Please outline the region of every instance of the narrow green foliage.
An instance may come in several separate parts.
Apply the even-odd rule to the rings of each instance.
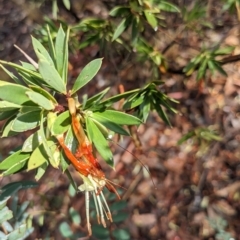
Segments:
[[[227,75],[221,65],[221,60],[218,60],[215,58],[221,55],[225,55],[230,54],[233,50],[235,48],[231,47],[221,48],[218,47],[214,50],[208,50],[202,49],[201,53],[200,53],[191,60],[189,64],[185,67],[183,71],[185,72],[187,76],[191,75],[196,69],[197,71],[197,80],[200,80],[205,78],[207,73],[207,70],[209,70],[213,73],[216,71],[226,76]]]
[[[71,92],[72,94],[79,90],[81,88],[85,85],[91,80],[92,80],[95,75],[96,75],[100,68],[102,64],[102,59],[95,59],[85,66],[79,75],[75,82]]]

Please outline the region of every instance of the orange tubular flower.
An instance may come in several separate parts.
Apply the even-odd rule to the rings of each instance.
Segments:
[[[87,225],[88,231],[90,236],[92,234],[90,221],[89,216],[89,192],[93,194],[96,209],[97,213],[97,219],[99,224],[101,223],[106,228],[106,224],[104,216],[112,222],[112,216],[109,208],[105,198],[101,190],[106,186],[108,190],[116,194],[120,200],[120,197],[113,185],[105,177],[105,175],[97,159],[93,156],[92,145],[85,134],[79,119],[76,113],[76,109],[75,102],[73,98],[68,98],[68,105],[72,120],[72,128],[79,145],[74,155],[70,150],[65,144],[63,135],[59,135],[56,137],[67,158],[78,172],[83,180],[83,184],[79,186],[79,190],[85,192],[86,211]]]

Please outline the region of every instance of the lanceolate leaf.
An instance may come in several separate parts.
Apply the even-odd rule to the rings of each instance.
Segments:
[[[48,92],[44,89],[40,87],[36,86],[30,86],[32,85],[28,86],[35,92],[36,92],[44,96],[48,99],[52,101],[53,103],[57,104],[57,102],[55,98]]]
[[[27,91],[26,93],[30,100],[31,100],[35,103],[47,110],[53,110],[55,107],[53,103],[42,95],[36,92],[31,91]]]
[[[47,26],[47,31],[48,41],[49,51],[52,59],[54,63],[55,68],[56,66],[56,54],[52,38],[49,28],[48,24]]]
[[[17,114],[17,110],[13,110],[5,112],[0,112],[0,121],[4,120],[11,117],[12,116],[16,114]]]
[[[26,87],[11,83],[3,81],[0,80],[0,99],[13,103],[21,105],[22,104],[28,101],[29,101],[29,99],[26,95],[25,92],[31,90],[27,88]]]
[[[67,83],[68,77],[68,56],[69,58],[68,49],[68,43],[70,31],[70,28],[68,28],[67,31],[64,41],[64,54],[63,58],[64,56],[63,60],[64,60],[63,64],[62,77],[65,83]]]
[[[41,145],[36,148],[31,155],[31,156],[28,162],[28,166],[27,169],[28,171],[36,168],[40,166],[45,162],[47,161],[48,157],[44,149],[44,147],[42,143]]]
[[[110,121],[110,122],[114,122],[115,124],[124,125],[138,125],[142,123],[142,121],[138,118],[134,116],[122,112],[111,110],[107,110],[103,112],[94,112],[92,113],[92,117],[94,118],[100,116],[98,117],[103,117]]]
[[[101,102],[101,104],[105,106],[109,106],[116,102],[120,100],[128,97],[140,91],[140,89],[135,89],[124,93],[113,96]]]
[[[22,153],[20,150],[16,152],[8,157],[0,163],[0,170],[6,170],[0,175],[5,175],[3,176],[9,175],[18,171],[24,167],[26,163],[30,156],[30,154],[28,153]]]
[[[67,131],[71,124],[71,120],[69,111],[67,111],[65,112],[60,114],[56,119],[52,127],[52,134],[55,135],[59,135],[65,133]]]
[[[90,118],[87,118],[86,121],[87,127],[87,131],[89,135],[89,137],[92,141],[94,144],[94,145],[99,153],[108,164],[109,165],[112,167],[113,167],[113,157],[112,153],[110,149],[107,141],[101,132],[95,124]]]
[[[38,53],[40,53],[44,58],[46,60],[51,64],[55,64],[54,63],[48,52],[44,47],[36,38],[32,37],[32,42],[34,50],[37,56],[38,56]]]
[[[0,67],[5,71],[3,72],[7,73],[10,78],[14,80],[17,84],[21,84],[21,81],[17,78],[19,77],[17,77],[11,72],[7,70],[9,69],[7,69],[2,65],[0,63]]]
[[[40,60],[39,63],[39,71],[44,81],[51,87],[55,90],[61,93],[66,94],[66,87],[62,78],[61,78],[59,74],[53,66],[49,64],[46,60]]]
[[[14,121],[14,116],[11,117],[11,118],[6,121],[2,129],[3,129],[2,133],[2,137],[8,137],[13,136],[18,134],[18,132],[12,131],[12,125]]]
[[[74,135],[72,128],[69,128],[67,132],[66,136],[64,140],[65,140],[65,144],[68,148],[69,150],[70,148],[71,152],[74,152],[72,153],[76,152],[76,150],[78,146],[79,143],[78,142]]]
[[[12,182],[6,185],[1,188],[1,195],[0,199],[11,196],[16,192],[20,190],[25,189],[36,187],[39,185],[35,182],[31,181],[19,181],[17,182]]]
[[[43,145],[45,152],[46,153],[51,164],[54,168],[58,168],[59,162],[59,152],[57,148],[56,144],[52,139],[48,139],[48,141],[46,138],[44,126],[44,119],[42,114],[41,117],[41,121],[40,126],[39,133],[42,139],[43,143]]]
[[[33,129],[39,125],[40,123],[40,111],[34,111],[32,112],[28,112],[21,114],[13,121],[12,128],[13,131],[20,132],[26,131],[32,129]]]
[[[146,16],[147,21],[152,27],[156,32],[158,25],[158,24],[157,20],[153,13],[149,11],[145,10],[144,12],[145,18]]]
[[[56,58],[57,70],[60,76],[62,76],[63,70],[65,50],[65,34],[61,26],[60,27],[57,34],[56,39],[55,46],[56,54]]]
[[[41,144],[43,140],[39,133],[39,130],[37,131],[33,134],[28,137],[25,141],[22,148],[22,152],[32,152],[35,148]]]
[[[100,58],[92,61],[85,66],[79,75],[75,82],[72,90],[72,94],[79,90],[81,88],[85,85],[96,75],[100,68],[102,63],[102,58]]]
[[[113,132],[118,133],[120,134],[129,136],[129,133],[121,126],[115,123],[104,117],[100,115],[94,115],[94,119],[93,120],[97,120],[99,122],[107,128],[113,131]],[[97,123],[95,121],[93,122]]]
[[[128,28],[131,22],[132,18],[131,14],[130,16],[127,17],[123,19],[116,29],[113,36],[112,41],[116,40],[122,33],[122,32]]]
[[[17,104],[16,104],[6,101],[0,101],[0,112],[10,111],[16,109],[20,108],[22,106]]]
[[[130,13],[130,8],[128,7],[120,6],[116,6],[118,7],[114,7],[109,13],[109,15],[113,17],[127,15],[125,14],[130,14],[131,12]]]
[[[37,172],[35,176],[35,180],[38,181],[39,181],[39,180],[44,174],[45,173],[48,166],[48,162],[46,160],[46,162],[42,164],[42,165],[37,168]]]
[[[99,103],[99,102],[106,94],[109,90],[111,88],[107,88],[105,89],[99,93],[88,99],[87,100],[85,105],[84,108],[87,108],[91,106],[92,105]]]

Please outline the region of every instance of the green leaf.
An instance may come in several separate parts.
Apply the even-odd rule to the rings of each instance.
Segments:
[[[48,167],[48,165],[49,165],[47,161],[46,162],[42,164],[42,165],[37,168],[37,171],[35,176],[35,180],[38,181],[41,179],[39,178],[43,178],[42,177],[46,171]]]
[[[61,78],[59,74],[53,66],[49,64],[46,60],[40,60],[39,63],[39,71],[44,81],[51,87],[55,90],[61,93],[66,94],[66,87],[62,78]]]
[[[156,109],[157,112],[159,116],[164,122],[170,126],[171,126],[171,124],[168,118],[168,117],[165,112],[160,105],[156,104],[153,104],[155,109]]]
[[[222,75],[227,76],[227,74],[222,67],[218,62],[213,60],[212,63],[213,64],[215,69],[222,74]]]
[[[27,70],[36,71],[36,68],[31,64],[27,62],[21,61],[20,61],[23,67],[29,69]]]
[[[63,60],[64,58],[63,66],[62,77],[65,83],[67,83],[68,77],[68,66],[69,68],[68,59],[69,55],[68,50],[68,43],[70,31],[70,29],[68,26],[67,32],[65,37],[64,46],[64,54],[63,58],[64,56]]]
[[[139,27],[140,24],[139,17],[135,16],[133,19],[132,24],[132,43],[134,46],[137,42],[140,30]]]
[[[36,168],[40,166],[47,161],[48,157],[45,151],[43,144],[42,144],[36,148],[31,155],[29,160],[28,162],[27,171],[29,171]]]
[[[34,229],[33,228],[29,228],[28,229],[27,224],[23,224],[21,225],[16,229],[14,231],[7,235],[8,238],[6,239],[10,240],[14,240],[18,239],[20,240],[25,239],[24,236],[27,235],[27,236],[32,232],[33,232]]]
[[[36,128],[40,123],[40,116],[41,112],[39,111],[30,111],[32,112],[28,112],[21,114],[19,114],[13,122],[12,127],[11,129],[16,132],[22,132]]]
[[[233,51],[235,47],[231,46],[230,46],[220,49],[215,50],[213,53],[215,56],[220,55],[226,55],[232,53],[232,51]]]
[[[57,0],[52,0],[52,11],[53,19],[55,19],[56,21],[57,17],[58,8],[57,4]]]
[[[31,91],[27,91],[26,94],[29,98],[29,99],[43,108],[47,110],[53,110],[55,107],[53,103],[49,99],[45,98],[42,94],[35,92]]]
[[[109,230],[100,225],[94,225],[92,226],[92,230],[94,237],[96,237],[98,239],[110,240],[109,231]]]
[[[45,151],[46,151],[49,158],[50,163],[54,168],[58,168],[59,167],[60,159],[60,153],[59,149],[57,145],[57,142],[51,139],[50,139],[48,140],[47,140],[46,144],[44,144]]]
[[[170,3],[165,1],[161,1],[158,5],[157,3],[158,8],[167,12],[180,12],[179,8],[173,4]]]
[[[1,188],[0,202],[3,199],[13,195],[15,193],[20,190],[27,189],[35,187],[39,186],[38,185],[36,182],[30,181],[19,181],[15,182],[12,182],[8,184]]]
[[[184,135],[183,136],[180,140],[178,140],[177,144],[180,145],[184,142],[193,137],[196,135],[194,131],[192,131]]]
[[[110,122],[114,122],[115,124],[124,125],[138,125],[142,123],[142,121],[138,118],[134,116],[121,112],[113,110],[106,110],[103,112],[94,112],[92,113],[92,117],[95,118],[99,116],[100,117],[108,119]]]
[[[83,69],[76,80],[73,86],[72,93],[72,94],[79,90],[81,88],[85,85],[96,75],[100,68],[102,64],[102,58],[97,58],[99,59],[96,59],[87,64]]]
[[[130,240],[131,238],[129,231],[124,229],[117,229],[113,231],[113,235],[115,238],[116,239],[126,240]]]
[[[10,111],[16,109],[20,108],[22,106],[20,105],[6,101],[0,101],[0,112]]]
[[[13,136],[18,134],[18,132],[12,131],[12,125],[14,121],[15,117],[16,116],[12,116],[11,118],[6,121],[2,129],[2,137],[8,137]]]
[[[124,31],[128,28],[132,20],[132,16],[131,15],[127,17],[122,20],[116,29],[113,35],[112,40],[113,41],[115,41],[123,32]]]
[[[80,225],[81,221],[81,219],[79,213],[72,207],[69,209],[69,213],[71,217],[72,221],[75,225]]]
[[[19,77],[17,77],[11,72],[2,65],[0,63],[0,66],[8,76],[16,82],[16,83],[21,85],[22,84],[20,80],[17,78]]]
[[[42,138],[39,133],[39,130],[37,131],[28,137],[25,141],[22,147],[22,152],[32,152],[35,148],[41,144],[43,140],[42,139]]]
[[[26,73],[33,77],[39,79],[37,80],[42,80],[41,75],[35,71],[32,71],[17,64],[10,62],[8,62],[0,60],[0,64],[1,62],[2,64],[10,66],[17,70],[20,73]]]
[[[28,153],[23,153],[19,150],[5,159],[0,163],[0,170],[5,170],[1,175],[5,176],[8,175],[9,175],[18,171],[24,167],[26,163],[30,156],[30,154]]]
[[[36,92],[42,95],[47,98],[47,99],[51,101],[55,104],[57,105],[58,104],[56,99],[47,91],[41,87],[35,86],[30,85],[29,87],[35,92]]]
[[[93,105],[98,104],[107,93],[108,92],[110,88],[107,88],[105,89],[99,93],[88,99],[87,99],[86,103],[84,107],[84,109],[91,107],[91,105]]]
[[[125,16],[131,13],[130,8],[128,7],[121,6],[117,6],[113,8],[109,13],[110,16],[114,17],[121,16]]]
[[[102,124],[96,120],[92,118],[92,119],[103,135],[107,140],[109,137],[109,132],[107,128]]]
[[[157,20],[152,12],[148,10],[145,10],[144,13],[145,16],[147,21],[152,27],[154,30],[155,31],[157,31],[158,25],[158,24]]]
[[[13,218],[13,214],[12,211],[9,210],[8,207],[4,207],[4,208],[0,210],[0,221],[1,227],[4,222]],[[8,239],[7,237],[6,239]]]
[[[30,90],[30,89],[20,85],[7,82],[3,81],[0,80],[0,98],[3,100],[20,105],[30,100],[28,98],[25,93],[25,92]]]
[[[110,106],[114,103],[121,100],[122,99],[126,98],[140,91],[140,89],[133,89],[135,90],[128,91],[121,94],[118,94],[107,99],[101,102],[102,105],[106,106]]]
[[[65,34],[63,30],[61,24],[57,33],[55,44],[56,58],[56,67],[58,72],[60,76],[62,76],[63,70],[65,50]]]
[[[70,4],[70,0],[63,0],[63,3],[67,10],[70,10],[70,6],[71,8]]]
[[[129,217],[129,213],[123,212],[118,212],[118,214],[114,215],[113,216],[113,222],[116,223],[122,222],[128,218]]]
[[[39,112],[43,110],[38,106],[36,105],[35,107],[35,103],[31,103],[34,105],[30,106],[27,106],[23,105],[20,110],[19,113],[21,113],[21,114],[30,112],[39,111]]]
[[[48,24],[47,27],[47,31],[48,43],[50,55],[54,63],[55,68],[56,66],[56,54],[52,38],[49,28]]]
[[[109,165],[112,167],[113,167],[113,157],[112,153],[110,149],[107,141],[101,132],[95,124],[90,118],[87,118],[86,120],[86,124],[88,136],[89,138],[94,144],[97,150],[103,158],[107,163]]]
[[[64,238],[68,238],[73,236],[73,233],[68,223],[66,222],[62,222],[59,227],[59,230]]]
[[[0,209],[4,208],[7,204],[7,202],[10,198],[11,197],[8,197],[4,198],[4,199],[0,201]],[[1,223],[0,222],[0,224],[1,224]]]
[[[32,42],[34,50],[36,54],[39,58],[40,61],[40,57],[39,53],[45,58],[42,60],[45,60],[49,62],[49,64],[53,64],[54,66],[54,63],[51,57],[48,52],[45,48],[36,38],[32,37]]]
[[[45,152],[47,155],[51,165],[55,168],[58,168],[60,160],[60,154],[58,148],[56,144],[56,139],[54,142],[53,137],[47,140],[46,138],[44,126],[44,120],[43,116],[41,116],[41,120],[39,133],[42,139],[43,143],[43,145]]]
[[[1,112],[0,113],[0,121],[5,120],[16,114],[18,111],[19,110],[11,110],[13,111]]]
[[[94,34],[96,35],[91,35],[86,37],[84,40],[84,41],[81,42],[78,47],[79,49],[83,49],[90,45],[94,43],[98,43],[96,42],[100,41],[101,37],[100,34]]]
[[[94,115],[93,121],[94,120],[96,120],[106,127],[107,128],[111,130],[116,133],[120,133],[118,134],[129,136],[130,134],[123,128],[119,125],[113,122],[108,120],[107,118],[103,117],[100,115]],[[95,121],[93,122],[97,123]]]
[[[126,208],[127,204],[127,202],[123,200],[121,201],[114,202],[113,205],[112,203],[110,207],[112,211],[118,211],[123,209]]]
[[[40,80],[30,74],[25,72],[19,72],[19,74],[22,78],[22,79],[25,83],[27,85],[42,86],[42,79],[41,82],[39,81]]]
[[[145,96],[143,95],[138,96],[137,94],[137,96],[130,100],[130,101],[127,99],[124,104],[123,107],[123,109],[132,109],[138,106],[144,102],[144,100]]]
[[[53,125],[51,131],[53,135],[59,135],[64,133],[68,130],[71,125],[71,119],[69,111],[66,111],[62,113],[56,118]]]
[[[207,68],[207,64],[209,60],[208,58],[205,58],[201,64],[198,70],[197,76],[197,80],[199,80],[205,77]]]

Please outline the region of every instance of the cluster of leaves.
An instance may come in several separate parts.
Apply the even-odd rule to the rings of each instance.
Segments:
[[[38,186],[36,183],[28,181],[23,181],[21,182],[13,182],[2,187],[0,191],[0,238],[3,240],[12,240],[19,239],[19,240],[27,238],[33,231],[34,229],[32,226],[32,217],[28,214],[26,210],[31,202],[26,201],[18,205],[18,196],[17,194],[19,190],[27,189]],[[8,208],[7,203],[11,197],[11,210]]]
[[[232,11],[236,9],[238,11],[239,11],[240,3],[240,1],[238,0],[226,0],[226,1],[224,0],[223,11],[227,11],[228,10]]]
[[[49,43],[50,55],[48,52],[37,39],[33,38],[33,44],[35,52],[39,59],[38,64],[31,60],[32,64],[22,62],[22,66],[15,64],[1,61],[1,63],[15,68],[21,77],[21,79],[11,73],[4,67],[2,67],[18,84],[0,81],[0,93],[2,101],[0,103],[1,119],[7,120],[2,130],[2,137],[8,137],[26,131],[39,128],[27,138],[21,149],[16,152],[1,162],[0,167],[3,176],[5,176],[25,169],[30,170],[38,168],[36,179],[40,179],[49,163],[54,167],[58,169],[59,163],[64,171],[68,165],[63,154],[59,151],[54,136],[67,133],[66,140],[67,146],[71,149],[76,142],[72,132],[70,114],[68,110],[59,105],[54,95],[55,93],[62,94],[65,98],[69,95],[77,97],[75,93],[92,79],[96,74],[100,68],[103,59],[95,59],[86,66],[79,75],[71,90],[67,93],[68,39],[68,35],[60,27],[54,44],[49,33]],[[78,103],[78,99],[75,99],[82,117],[82,121],[86,126],[86,131],[91,142],[93,142],[100,155],[112,166],[113,162],[112,153],[107,143],[108,129],[119,134],[130,135],[123,127],[123,125],[138,125],[142,121],[133,116],[117,111],[111,109],[107,109],[107,105],[101,102],[108,89],[106,90],[88,99],[85,98],[83,104]],[[20,85],[22,80],[26,86]]]
[[[214,128],[214,126],[211,126],[207,127],[198,127],[184,135],[178,142],[179,145],[183,143],[188,141],[189,142],[187,143],[197,144],[199,147],[198,155],[201,156],[208,151],[209,148],[211,143],[214,141],[221,141],[222,139],[222,138]],[[189,141],[190,139],[191,141],[190,143]]]
[[[157,31],[160,26],[163,27],[166,13],[170,13],[181,14],[182,22],[177,32],[188,31],[194,31],[201,35],[202,27],[208,27],[213,28],[212,24],[207,17],[207,8],[199,1],[194,2],[191,7],[184,6],[181,8],[167,1],[144,0],[133,0],[121,5],[117,5],[109,10],[109,18],[103,19],[98,17],[84,18],[78,23],[72,26],[70,34],[72,41],[73,49],[82,49],[94,44],[98,45],[101,52],[106,56],[115,54],[114,51],[121,52],[123,49],[130,53],[133,57],[132,61],[139,61],[145,63],[149,63],[152,70],[152,78],[158,80],[160,75],[168,71],[167,60],[159,49],[155,47],[153,41],[149,42],[148,34],[153,35],[153,30]],[[225,75],[227,75],[221,66],[221,62],[215,58],[218,56],[230,54],[234,48],[224,48],[222,50],[218,44],[214,49],[206,50],[204,47],[199,54],[193,58],[190,62],[184,69],[186,76],[190,76],[194,71],[198,70],[197,80],[206,77],[206,73],[208,69],[212,72],[217,71]],[[47,32],[41,27],[42,40],[46,41]],[[52,25],[52,30],[57,31],[56,27],[54,27],[54,23],[47,19],[48,24]],[[81,36],[81,41],[79,44],[76,40],[79,33]],[[236,5],[237,0],[233,0],[234,4],[229,0],[228,5]],[[107,51],[111,48],[111,52]],[[62,21],[62,24],[67,24]]]
[[[31,134],[20,148],[0,163],[1,176],[7,176],[21,171],[37,169],[35,179],[38,180],[42,177],[49,165],[55,168],[60,168],[66,172],[71,182],[72,180],[71,176],[67,168],[69,164],[68,160],[62,151],[58,148],[55,136],[65,134],[65,144],[74,153],[78,144],[71,127],[71,118],[69,109],[64,106],[59,104],[56,98],[56,93],[64,99],[71,97],[75,99],[78,112],[81,117],[80,121],[84,126],[89,139],[94,145],[96,149],[105,161],[111,166],[113,166],[113,156],[108,144],[108,136],[113,134],[130,135],[124,125],[138,125],[146,120],[151,109],[157,109],[164,121],[170,123],[166,114],[163,109],[164,108],[174,111],[169,104],[169,98],[158,89],[156,83],[151,83],[142,88],[119,94],[109,98],[105,98],[109,88],[89,98],[88,95],[84,95],[81,104],[78,99],[77,92],[95,76],[100,68],[102,63],[102,58],[95,59],[85,66],[75,81],[71,90],[67,90],[68,78],[68,47],[69,29],[66,34],[60,26],[54,43],[48,28],[48,52],[44,47],[37,39],[32,38],[32,42],[34,50],[38,59],[38,64],[25,53],[23,53],[30,63],[24,62],[20,65],[9,62],[0,61],[1,67],[16,83],[0,81],[0,119],[5,121],[2,131],[2,137],[9,137],[27,131],[31,131]],[[130,115],[112,108],[113,103],[124,99],[124,109],[131,109],[136,116]],[[13,68],[17,71],[18,75],[12,73],[4,66],[9,66]]]
[[[182,10],[183,21],[185,25],[185,29],[193,30],[199,33],[201,33],[202,28],[204,27],[213,28],[213,24],[207,19],[206,14],[207,8],[206,4],[205,4],[200,1],[194,1],[193,5],[190,10],[188,8],[184,6]]]
[[[235,47],[227,47],[220,49],[218,47],[213,50],[210,50],[202,49],[202,51],[190,61],[188,65],[183,69],[187,76],[191,75],[196,69],[197,71],[197,80],[205,79],[208,68],[210,70],[212,74],[216,71],[217,71],[226,76],[227,75],[221,65],[221,61],[220,61],[216,59],[217,57],[222,55],[226,55],[232,52],[234,48]]]

